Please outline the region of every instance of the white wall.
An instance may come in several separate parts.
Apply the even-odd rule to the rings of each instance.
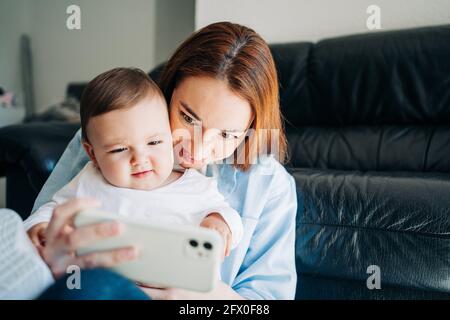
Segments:
[[[229,0],[225,1],[219,0],[196,0],[196,30],[213,22],[226,20],[246,25],[253,28],[259,33],[270,43],[296,41],[314,41],[328,37],[356,33],[369,32],[366,26],[367,15],[366,10],[369,5],[376,4],[381,8],[381,27],[385,30],[421,26],[450,23],[450,0],[444,0],[313,0]]]
[[[156,64],[166,61],[177,47],[195,30],[195,0],[156,0],[156,22],[155,27],[156,41],[154,47],[155,51],[154,56]]]
[[[118,66],[135,66],[147,71],[166,58],[184,38],[194,31],[194,0],[38,0],[0,0],[0,83],[16,92],[21,92],[19,50],[19,38],[21,33],[28,32],[31,38],[34,70],[34,86],[36,106],[40,112],[52,104],[59,102],[63,99],[68,82],[89,80],[102,71]],[[66,25],[66,7],[75,4],[81,7],[81,30],[67,30]]]
[[[31,36],[35,77],[35,96],[37,108],[43,109],[49,105],[60,101],[64,96],[67,83],[73,81],[85,81],[93,78],[96,74],[116,66],[134,66],[146,70],[152,67],[154,63],[153,43],[155,38],[153,25],[155,20],[155,0],[133,0],[129,3],[119,0],[41,0],[33,2],[34,8],[32,20],[33,26],[31,32]],[[66,8],[71,4],[76,4],[80,6],[81,12],[81,30],[67,30],[66,25]]]
[[[21,80],[20,57],[20,34],[30,30],[31,16],[32,11],[29,5],[29,0],[1,0],[0,3],[0,85],[16,93],[19,97],[23,99],[23,94]]]
[[[23,94],[21,81],[20,58],[19,52],[20,46],[20,34],[30,30],[31,13],[31,9],[28,5],[28,0],[0,0],[0,85],[18,94],[19,98],[23,100]],[[0,125],[10,124],[19,120],[14,114],[14,110],[9,110],[0,108]],[[0,178],[0,209],[6,206],[5,184],[6,184],[5,178]],[[22,110],[22,117],[24,110]]]

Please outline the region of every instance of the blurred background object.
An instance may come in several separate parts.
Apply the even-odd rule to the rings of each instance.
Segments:
[[[20,40],[21,67],[22,75],[22,85],[24,92],[24,98],[25,116],[27,117],[32,116],[35,112],[35,103],[33,81],[33,71],[32,56],[30,38],[28,34],[22,34]]]
[[[15,93],[8,90],[4,87],[0,86],[0,127],[21,122],[24,118],[25,112],[24,108],[20,106],[19,100]]]
[[[0,85],[0,107],[5,107],[3,108],[12,107],[16,105],[15,98],[14,94],[11,92],[6,90],[2,87]]]

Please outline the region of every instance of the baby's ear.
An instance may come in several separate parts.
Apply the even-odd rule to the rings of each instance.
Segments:
[[[94,150],[92,146],[89,142],[84,140],[83,143],[82,143],[85,150],[91,161],[93,162],[96,167],[97,165],[97,163],[96,158],[94,152]]]

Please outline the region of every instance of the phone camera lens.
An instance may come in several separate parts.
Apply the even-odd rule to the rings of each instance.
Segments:
[[[198,242],[197,241],[192,239],[192,240],[189,241],[189,244],[193,247],[197,247],[198,246]]]
[[[203,245],[205,249],[210,250],[212,249],[212,244],[208,242],[205,242]]]

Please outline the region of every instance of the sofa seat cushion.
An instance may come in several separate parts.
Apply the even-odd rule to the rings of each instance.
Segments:
[[[296,250],[296,261],[298,274],[308,274],[314,277],[336,278],[343,280],[356,281],[364,287],[368,277],[367,268],[372,265],[378,266],[380,270],[381,286],[400,287],[418,290],[430,290],[450,293],[450,175],[446,174],[400,172],[359,172],[307,169],[289,169],[296,181],[298,202]]]

